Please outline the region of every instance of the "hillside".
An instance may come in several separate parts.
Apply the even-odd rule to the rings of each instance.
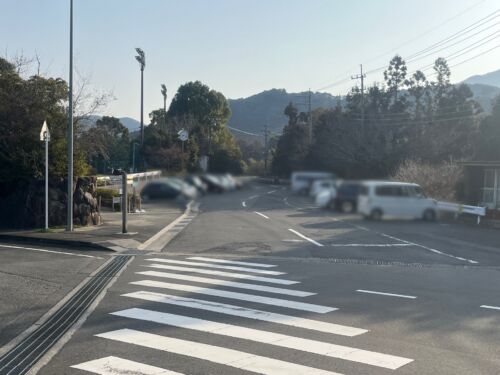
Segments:
[[[272,133],[281,133],[283,127],[287,121],[286,117],[283,113],[285,107],[292,101],[301,111],[306,111],[307,92],[299,93],[289,93],[283,89],[271,89],[246,98],[234,99],[228,99],[232,114],[228,124],[231,127],[248,132],[261,133],[264,125],[267,123]],[[327,93],[320,93],[314,92],[311,97],[311,104],[312,108],[324,107],[325,108],[334,107],[337,103],[337,98]],[[235,131],[233,134],[238,135]]]
[[[463,81],[464,83],[471,84],[479,84],[493,86],[500,88],[500,70],[495,71],[491,72],[481,75],[475,75],[470,77]]]

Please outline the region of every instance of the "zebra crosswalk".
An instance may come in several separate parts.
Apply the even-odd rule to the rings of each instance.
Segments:
[[[187,357],[202,368],[206,361],[230,369],[273,375],[306,374],[339,374],[334,366],[337,361],[389,370],[396,370],[410,363],[413,359],[335,343],[335,337],[357,338],[370,332],[366,329],[328,322],[323,319],[314,319],[314,315],[323,316],[333,312],[339,308],[307,302],[303,300],[317,293],[273,286],[277,284],[284,286],[299,284],[299,281],[270,277],[285,275],[285,272],[267,270],[277,265],[202,257],[190,257],[185,260],[163,258],[146,258],[143,265],[147,270],[133,273],[136,278],[128,283],[133,291],[121,294],[120,298],[137,302],[132,307],[110,312],[113,317],[119,320],[118,329],[94,335],[99,339],[131,346],[131,354],[139,347],[154,351]],[[157,364],[137,362],[137,358],[124,358],[104,353],[103,357],[70,366],[88,373],[122,375],[128,374],[147,375],[180,374],[167,366],[157,367]],[[329,359],[330,367],[305,365],[300,356],[280,356],[280,351],[290,351]],[[209,343],[174,337],[170,329],[166,331],[161,327],[170,327],[180,330],[188,336],[192,334],[203,335]],[[242,342],[244,349],[250,344],[274,348],[268,352],[245,350],[226,346],[225,342]],[[137,329],[137,322],[142,322],[159,329]],[[272,311],[253,307],[259,305],[272,307]],[[311,339],[313,332],[321,333],[320,339]],[[262,328],[258,325],[247,326],[251,323],[266,323]],[[215,373],[201,370],[196,373]],[[217,337],[224,338],[231,341],[222,341]],[[186,366],[186,373],[193,367]],[[306,313],[307,317],[296,315]],[[280,333],[287,327],[286,333]]]

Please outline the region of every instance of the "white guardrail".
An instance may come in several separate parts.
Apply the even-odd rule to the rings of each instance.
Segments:
[[[437,204],[439,210],[444,211],[453,212],[456,214],[460,214],[464,213],[478,216],[477,217],[477,224],[479,224],[482,216],[486,216],[486,208],[484,207],[473,206],[454,203],[446,202],[442,202],[438,201]]]

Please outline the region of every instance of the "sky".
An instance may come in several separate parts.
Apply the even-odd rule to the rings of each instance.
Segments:
[[[500,9],[499,0],[195,0],[74,0],[74,60],[78,74],[89,77],[95,90],[113,92],[114,99],[101,114],[140,118],[140,69],[135,57],[135,47],[141,47],[146,53],[145,85],[145,115],[163,105],[160,84],[167,85],[169,102],[180,85],[189,81],[199,80],[230,98],[247,97],[272,88],[285,88],[289,93],[309,90],[326,92],[344,96],[355,83],[350,77],[359,73],[361,63],[367,73],[366,85],[383,81],[383,69],[371,72],[386,65],[397,52],[405,59],[440,42]],[[0,0],[0,56],[10,58],[17,55],[40,56],[42,74],[69,79],[69,0]],[[482,26],[418,56],[417,60],[408,62],[408,71],[426,68],[438,57],[451,56],[452,81],[458,82],[470,76],[500,69],[500,47],[478,57],[474,57],[500,44],[500,11]],[[468,45],[473,49],[462,52]],[[460,43],[467,35],[472,37]]]

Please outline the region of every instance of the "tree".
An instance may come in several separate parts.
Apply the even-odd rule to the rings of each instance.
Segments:
[[[494,102],[491,114],[483,119],[480,125],[477,139],[475,142],[475,158],[479,160],[485,160],[489,161],[500,160],[500,96],[497,96]]]
[[[398,102],[398,94],[403,85],[404,85],[407,72],[406,64],[400,55],[396,55],[390,61],[388,69],[384,71],[384,78],[386,82],[388,89],[394,96],[394,104],[396,105]]]
[[[408,91],[411,96],[413,96],[415,108],[414,114],[414,118],[418,120],[422,117],[422,98],[428,88],[428,84],[427,79],[425,75],[422,71],[418,70],[412,75],[413,76],[404,83],[408,86]]]
[[[49,156],[52,161],[49,166],[49,172],[52,177],[65,176],[67,171],[66,158],[66,128],[67,120],[65,104],[68,96],[68,86],[64,80],[57,78],[46,78],[39,76],[34,76],[24,79],[18,74],[10,63],[4,59],[0,58],[0,127],[2,131],[0,138],[0,185],[6,186],[13,186],[21,180],[27,180],[43,176],[44,166],[43,146],[39,139],[39,132],[44,120],[48,122],[51,133],[51,141],[49,145]],[[81,148],[76,147],[74,158],[74,176],[85,175],[90,171],[85,159],[85,154]]]
[[[436,74],[435,92],[436,100],[438,104],[443,96],[450,85],[450,77],[451,73],[446,60],[443,58],[439,58],[435,60],[433,68]]]
[[[105,116],[95,122],[95,126],[91,127],[81,136],[80,141],[85,143],[85,148],[87,153],[87,157],[90,162],[99,173],[109,173],[109,168],[120,168],[125,170],[129,168],[130,141],[129,130],[122,124],[118,118]]]

